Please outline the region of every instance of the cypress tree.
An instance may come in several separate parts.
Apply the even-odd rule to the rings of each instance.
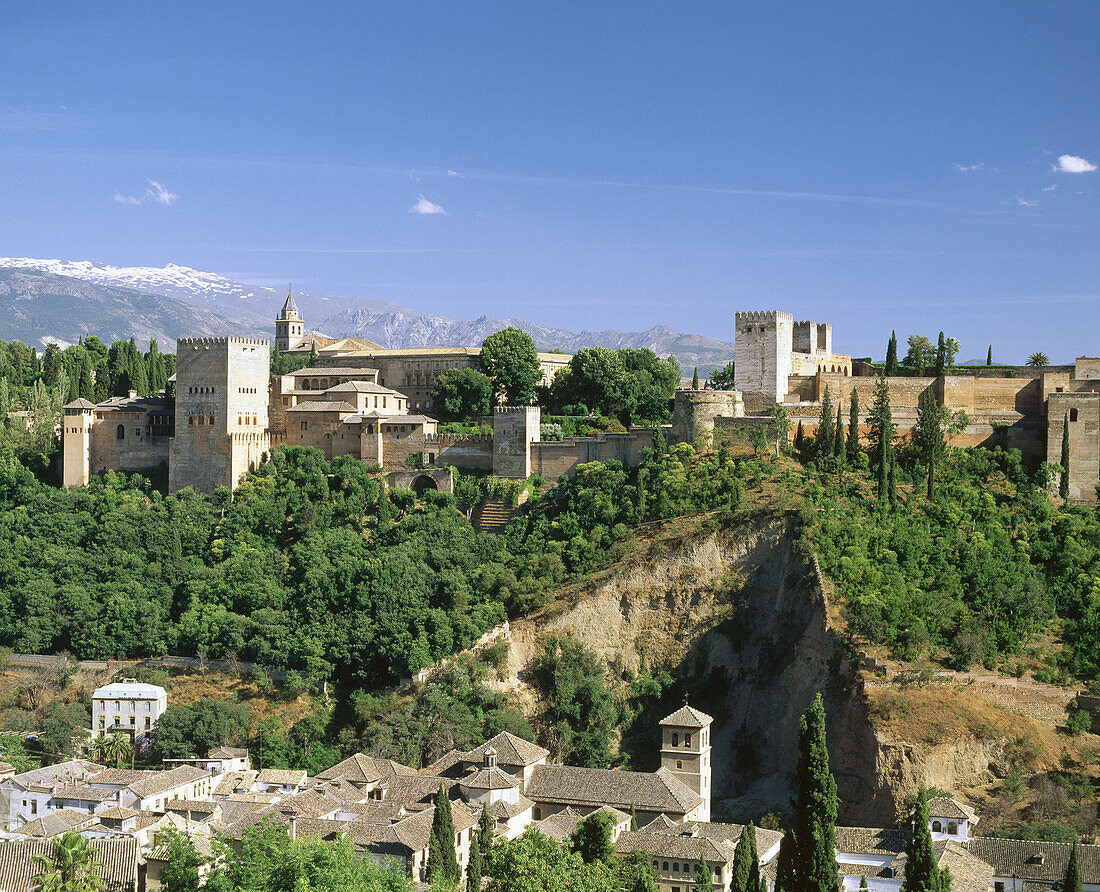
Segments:
[[[797,426],[794,441],[794,449],[800,454],[804,446],[804,430],[802,421],[800,420]]]
[[[784,892],[839,892],[839,876],[836,852],[837,789],[835,779],[830,769],[826,740],[825,713],[822,696],[818,693],[800,723],[796,792],[793,817],[794,849],[792,859],[791,885]]]
[[[637,831],[638,827],[636,813],[636,807],[633,801],[631,805],[630,818],[630,831]]]
[[[487,805],[483,805],[482,813],[479,817],[477,834],[479,841],[479,848],[483,861],[488,857],[492,850],[494,843],[495,821],[489,814],[487,810]]]
[[[1069,464],[1070,460],[1069,449],[1069,416],[1067,411],[1064,417],[1060,461],[1062,468],[1059,486],[1059,495],[1064,499],[1068,499],[1069,493]]]
[[[712,874],[710,868],[705,860],[701,856],[700,860],[695,869],[695,879],[693,887],[694,892],[714,892],[715,888],[713,882]]]
[[[434,884],[440,882],[446,885],[456,885],[461,877],[455,847],[455,833],[451,803],[441,783],[436,798],[429,843],[429,850],[427,870],[429,881]]]
[[[478,833],[474,832],[471,836],[469,857],[466,875],[466,886],[467,892],[478,892],[481,888],[481,883],[484,872]]]
[[[940,407],[931,388],[926,388],[919,397],[916,423],[912,433],[912,438],[926,466],[927,476],[927,496],[930,501],[933,497],[934,483],[934,469],[944,453],[946,446],[942,422],[944,417],[944,409]]]
[[[947,350],[944,332],[940,331],[939,333],[936,358],[936,363],[935,374],[939,376],[944,374],[947,366]]]
[[[774,888],[774,892],[794,892],[796,885],[794,857],[797,845],[795,839],[796,831],[794,827],[788,827],[780,843],[776,864],[777,872]]]
[[[867,882],[866,875],[862,875],[859,888],[860,892],[868,892],[869,888]]]
[[[599,861],[610,865],[614,859],[615,846],[612,840],[612,817],[606,812],[595,812],[580,820],[570,838],[572,848],[587,865]]]
[[[92,380],[91,365],[91,361],[86,352],[81,360],[79,374],[78,388],[75,395],[90,401],[94,401],[95,395],[95,388]]]
[[[912,832],[906,851],[905,880],[901,887],[901,892],[950,892],[950,872],[940,870],[933,848],[930,829],[930,820],[927,803],[927,791],[921,787],[912,818]]]
[[[874,400],[869,416],[872,441],[875,447],[875,456],[878,472],[878,498],[885,502],[888,490],[889,468],[892,461],[894,428],[890,403],[889,387],[886,382],[885,377],[881,376],[876,383]]]
[[[842,406],[838,401],[837,408],[834,442],[834,455],[840,468],[844,466],[846,455],[846,450],[844,429],[842,419]]]
[[[308,367],[312,368],[315,367],[318,357],[318,353],[316,343],[312,341],[308,359]]]
[[[888,346],[885,364],[884,374],[889,377],[896,376],[899,370],[898,353],[898,347],[896,335],[896,331],[892,331]]]
[[[847,458],[850,463],[855,464],[859,451],[859,398],[857,389],[853,387],[851,392],[849,416],[849,426],[847,444]]]
[[[988,348],[986,362],[986,367],[990,367],[993,365],[992,348],[991,343]]]
[[[1068,861],[1065,874],[1061,885],[1060,892],[1084,892],[1083,887],[1083,881],[1080,872],[1078,858],[1078,848],[1076,838]]]
[[[897,462],[892,457],[889,465],[888,488],[888,502],[891,510],[895,510],[897,506],[896,475],[897,467]]]
[[[693,373],[692,386],[692,390],[699,390],[699,378],[698,369],[696,366]]]
[[[731,877],[729,892],[756,892],[758,882],[754,885],[750,885],[750,877],[752,865],[752,856],[749,839],[749,828],[745,826],[737,843],[731,869]]]
[[[833,454],[834,440],[832,405],[830,390],[827,384],[822,401],[821,413],[815,439],[815,449],[817,456],[821,459],[827,459]]]

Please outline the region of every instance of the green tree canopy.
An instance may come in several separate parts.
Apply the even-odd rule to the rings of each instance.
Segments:
[[[38,872],[31,880],[41,892],[100,892],[106,883],[103,876],[104,866],[87,838],[73,831],[68,831],[51,840],[51,854],[37,853],[32,856],[32,861]]]
[[[455,831],[451,806],[446,790],[441,784],[434,800],[434,810],[430,836],[427,870],[429,882],[442,883],[452,886],[457,885],[461,877],[455,846]]]
[[[490,413],[493,392],[492,383],[487,375],[473,368],[461,368],[446,371],[435,380],[432,390],[432,413],[443,420],[466,420],[475,415],[486,415]]]
[[[839,873],[836,859],[835,828],[837,816],[837,800],[836,783],[830,768],[826,742],[825,713],[822,696],[818,693],[800,723],[799,752],[792,832],[794,836],[793,868],[790,887],[784,892],[839,892]]]
[[[609,813],[597,811],[583,818],[577,825],[570,838],[572,849],[587,863],[601,861],[609,865],[613,864],[615,851],[612,836],[613,821]]]
[[[492,383],[494,398],[510,405],[528,405],[532,400],[537,386],[542,377],[537,350],[529,335],[517,328],[509,327],[487,337],[483,342],[480,354],[480,365]]]
[[[580,856],[530,827],[517,839],[497,845],[491,860],[487,892],[615,892],[621,892],[617,875],[604,861],[585,863]]]

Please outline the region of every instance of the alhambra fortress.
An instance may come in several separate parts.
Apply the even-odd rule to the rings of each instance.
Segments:
[[[430,402],[433,382],[447,370],[478,366],[477,347],[388,349],[359,338],[329,339],[310,333],[290,294],[275,322],[275,345],[285,355],[317,355],[314,365],[270,380],[268,341],[237,337],[179,339],[176,374],[167,394],[156,397],[115,397],[98,404],[81,399],[64,406],[63,483],[85,486],[92,476],[110,470],[134,472],[167,465],[170,493],[189,487],[208,492],[219,486],[231,488],[273,448],[284,444],[319,448],[328,458],[350,454],[383,469],[391,486],[450,490],[450,466],[481,470],[503,478],[523,479],[534,473],[553,480],[586,462],[616,460],[635,465],[654,441],[656,429],[645,427],[587,437],[542,442],[537,406],[495,406],[490,437],[439,433]],[[958,368],[950,376],[886,378],[899,437],[914,427],[920,395],[931,388],[940,404],[966,413],[971,423],[952,441],[956,446],[995,445],[1018,449],[1027,463],[1060,462],[1063,428],[1068,426],[1070,499],[1095,501],[1100,465],[1100,358],[1080,357],[1073,366]],[[863,422],[872,403],[876,379],[870,365],[832,351],[832,325],[796,320],[788,312],[760,311],[735,313],[735,390],[679,390],[675,395],[672,427],[662,432],[669,443],[725,437],[735,449],[749,449],[752,431],[772,424],[767,408],[784,405],[793,424],[813,434],[827,389],[846,417],[852,392],[857,392]],[[544,385],[571,359],[562,353],[539,353]]]

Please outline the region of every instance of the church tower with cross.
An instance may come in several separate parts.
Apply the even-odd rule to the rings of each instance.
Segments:
[[[661,759],[662,767],[702,797],[703,804],[699,821],[709,822],[712,796],[711,733],[712,717],[690,706],[686,701],[683,706],[660,722],[662,736]]]
[[[292,289],[289,289],[287,298],[275,322],[275,329],[276,333],[275,346],[279,352],[286,352],[299,343],[304,337],[304,321],[294,301],[292,294]]]

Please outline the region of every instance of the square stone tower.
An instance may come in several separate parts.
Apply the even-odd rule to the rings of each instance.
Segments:
[[[62,480],[64,486],[87,486],[90,480],[91,446],[91,436],[95,405],[82,397],[64,406],[63,437]]]
[[[775,402],[782,402],[786,396],[791,367],[791,355],[793,348],[794,322],[792,314],[776,311],[752,311],[735,313],[735,389],[746,393],[763,394]]]
[[[661,759],[662,766],[704,799],[699,821],[710,822],[712,783],[711,742],[710,738],[712,717],[690,706],[685,702],[684,706],[660,722],[662,736]]]
[[[1096,488],[1100,480],[1100,393],[1092,391],[1052,392],[1048,397],[1047,462],[1058,464],[1061,460],[1063,430],[1068,427],[1069,462],[1068,477],[1069,499],[1077,501],[1096,501]]]
[[[493,425],[493,474],[499,477],[525,479],[532,473],[531,444],[541,441],[541,415],[539,406],[501,406],[494,408]]]
[[[266,340],[231,337],[180,339],[177,344],[175,434],[170,447],[169,492],[174,493],[188,486],[207,493],[219,486],[235,488],[242,474],[259,464],[262,455],[270,449],[269,406],[270,347]]]

